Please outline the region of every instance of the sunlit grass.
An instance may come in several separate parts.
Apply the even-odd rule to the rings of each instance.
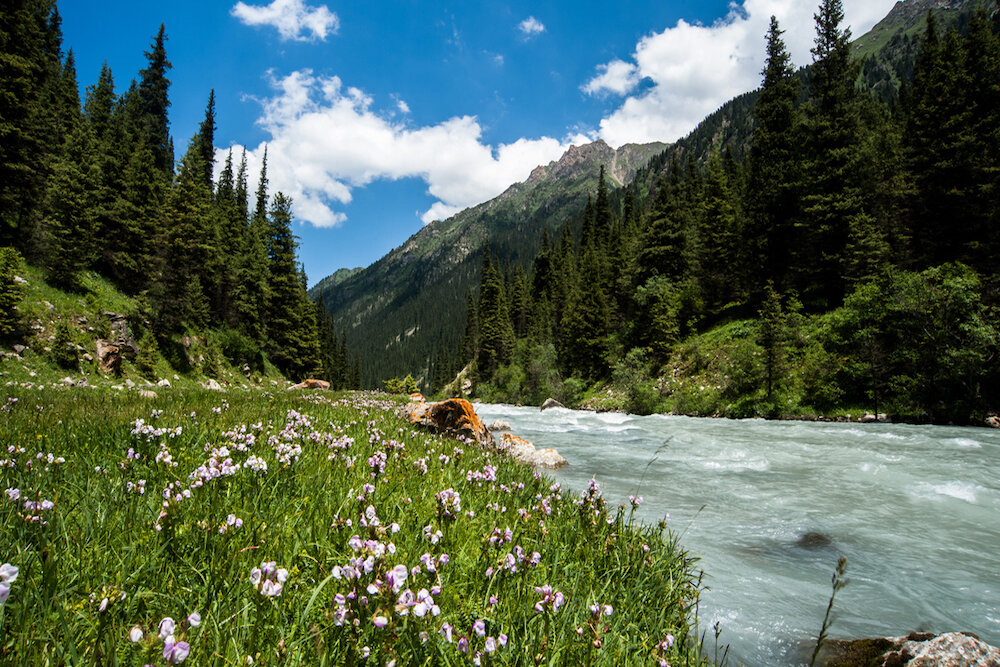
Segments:
[[[606,506],[597,488],[575,493],[473,444],[416,431],[395,414],[400,404],[380,394],[341,395],[247,392],[167,391],[154,401],[106,390],[11,389],[0,401],[0,461],[0,561],[19,568],[6,603],[0,606],[0,664],[249,664],[464,664],[684,664],[700,661],[693,622],[699,590],[695,566],[663,527],[632,523],[632,509]]]

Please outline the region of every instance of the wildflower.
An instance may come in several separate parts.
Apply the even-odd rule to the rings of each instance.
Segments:
[[[382,629],[388,625],[388,618],[384,616],[375,616],[372,621],[374,626]]]
[[[162,640],[167,640],[172,639],[175,629],[175,621],[170,617],[164,617],[161,621],[158,627],[158,638]]]
[[[447,623],[444,623],[439,631],[439,632],[445,639],[449,643],[453,643],[453,626]]]
[[[14,500],[14,501],[18,500],[21,496],[20,490],[17,488],[6,488],[6,494],[9,500]]]
[[[560,591],[553,589],[549,584],[539,587],[534,587],[535,592],[543,596],[542,600],[538,601],[534,606],[535,612],[540,613],[546,611],[546,608],[553,613],[557,611],[559,607],[565,603],[565,599],[563,595]]]
[[[674,643],[675,639],[672,634],[668,633],[662,641],[658,645],[661,650],[666,651],[672,647]]]
[[[163,656],[166,661],[171,664],[178,664],[186,659],[190,652],[190,647],[188,643],[183,641],[175,643],[172,639],[168,639],[165,643],[163,651]]]
[[[137,625],[132,627],[129,633],[129,639],[132,643],[136,643],[140,642],[144,638],[144,634],[142,628]]]
[[[497,649],[496,639],[491,636],[486,638],[484,649],[486,653],[494,653]]]
[[[188,625],[191,627],[198,627],[202,621],[200,614],[197,612],[192,612],[187,618]]]
[[[10,584],[16,580],[20,569],[8,563],[4,563],[0,568],[0,606],[6,603],[10,593]]]
[[[483,619],[478,619],[472,624],[472,629],[475,634],[480,637],[485,637],[485,623]]]

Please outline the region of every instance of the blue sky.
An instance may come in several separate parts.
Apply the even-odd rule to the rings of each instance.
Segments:
[[[489,199],[527,177],[533,167],[557,159],[571,145],[602,139],[616,147],[626,142],[676,141],[728,98],[759,86],[767,21],[777,15],[796,66],[809,63],[816,3],[799,0],[713,0],[498,2],[488,3],[375,0],[347,3],[340,0],[216,0],[126,1],[60,0],[65,48],[74,50],[82,90],[95,82],[103,61],[109,63],[120,93],[145,65],[144,55],[162,22],[166,27],[171,86],[171,129],[179,157],[202,118],[210,90],[215,89],[218,127],[215,139],[220,166],[228,149],[247,150],[253,189],[263,148],[267,144],[271,187],[293,196],[301,258],[312,284],[339,268],[369,265],[429,222]],[[892,8],[893,0],[844,0],[846,22],[861,35]]]

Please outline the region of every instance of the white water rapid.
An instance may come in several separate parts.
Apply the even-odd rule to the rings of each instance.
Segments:
[[[1000,431],[990,429],[881,424],[850,424],[704,419],[653,415],[648,417],[476,404],[476,411],[487,424],[498,418],[511,422],[514,432],[541,447],[555,447],[570,463],[552,475],[577,495],[593,477],[601,483],[609,503],[625,503],[630,493],[645,497],[638,514],[652,524],[669,512],[669,526],[705,572],[699,627],[712,658],[713,624],[719,623],[721,643],[730,645],[729,665],[795,665],[807,662],[822,622],[838,557],[847,556],[849,585],[837,594],[830,636],[841,638],[897,636],[916,630],[933,632],[970,631],[992,645],[1000,645]]]

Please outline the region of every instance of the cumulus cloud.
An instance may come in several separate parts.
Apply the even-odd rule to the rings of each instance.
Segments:
[[[650,85],[626,98],[619,107],[601,121],[598,135],[614,147],[630,142],[673,141],[687,134],[707,115],[733,97],[758,87],[765,62],[765,37],[771,15],[776,16],[785,33],[783,38],[796,66],[809,64],[815,33],[813,17],[818,3],[798,0],[745,0],[741,3],[732,2],[728,15],[711,25],[692,24],[682,20],[673,27],[641,38],[629,63],[618,59],[597,67],[597,74],[581,88],[589,94],[610,93],[624,96],[635,91],[641,81],[648,81]],[[868,30],[891,9],[895,0],[844,0],[845,26],[851,26],[853,35],[859,36]]]
[[[529,16],[518,25],[518,28],[523,35],[527,38],[543,33],[546,29],[544,25],[532,16]]]
[[[512,143],[492,146],[482,142],[482,129],[475,116],[454,117],[434,125],[412,127],[372,108],[374,100],[359,89],[345,86],[340,78],[316,76],[309,69],[271,80],[276,94],[261,102],[264,111],[258,122],[271,139],[266,142],[268,153],[268,175],[272,193],[279,190],[293,197],[296,217],[319,227],[335,226],[345,221],[345,214],[334,210],[337,204],[350,204],[353,189],[380,179],[421,178],[427,183],[428,193],[437,200],[422,216],[424,223],[443,218],[501,194],[512,183],[526,179],[534,167],[557,159],[574,143],[579,143],[583,137],[520,139]],[[250,174],[257,173],[265,144],[247,151]],[[220,150],[216,164],[224,164],[225,154]]]
[[[308,7],[303,0],[274,0],[268,5],[249,5],[240,1],[231,10],[231,14],[245,24],[251,26],[269,25],[276,28],[283,40],[310,41],[317,40],[325,40],[328,34],[336,33],[339,28],[339,17],[324,5],[317,7]]]
[[[584,91],[592,95],[609,92],[619,95],[624,95],[634,89],[639,82],[638,68],[635,64],[616,59],[606,64],[597,66],[600,73],[583,86]]]

